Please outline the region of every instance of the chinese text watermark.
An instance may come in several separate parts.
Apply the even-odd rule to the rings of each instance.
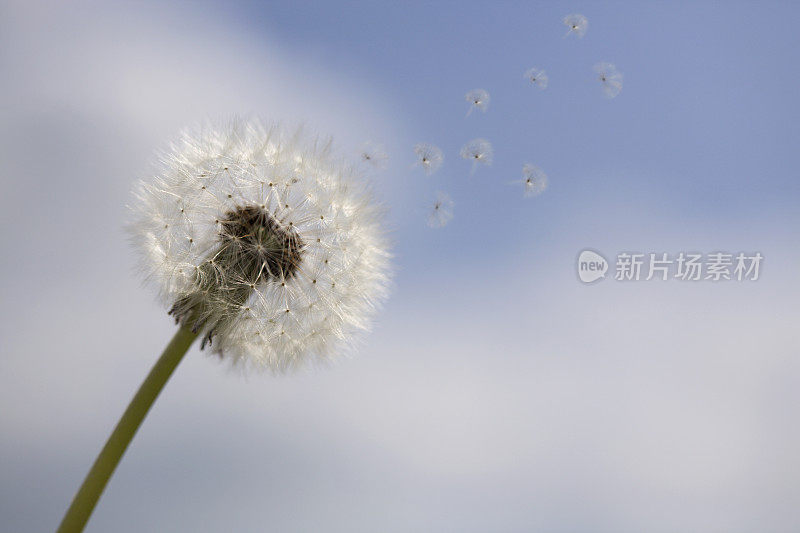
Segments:
[[[613,278],[618,281],[641,281],[658,280],[662,281],[675,280],[691,282],[704,281],[755,281],[759,279],[763,257],[760,252],[739,252],[735,253],[719,252],[706,253],[678,252],[671,255],[665,252],[640,253],[636,252],[622,252],[617,254],[613,270]],[[579,254],[577,262],[578,278],[585,283],[591,283],[604,278],[611,267],[605,257],[596,251],[587,249]]]

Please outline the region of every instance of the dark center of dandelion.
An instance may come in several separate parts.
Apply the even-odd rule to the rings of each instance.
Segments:
[[[304,244],[291,223],[284,225],[265,209],[257,206],[243,206],[228,212],[219,221],[218,244],[201,265],[197,266],[191,288],[178,298],[169,313],[181,324],[190,326],[194,332],[204,329],[205,333],[201,346],[211,342],[213,335],[223,326],[238,317],[253,291],[260,284],[272,282],[284,283],[296,274],[303,254]]]

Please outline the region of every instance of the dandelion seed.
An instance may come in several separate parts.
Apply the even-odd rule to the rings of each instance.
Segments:
[[[597,74],[598,78],[602,85],[603,92],[607,98],[614,98],[619,94],[623,86],[623,76],[612,63],[602,62],[597,64],[592,68]]]
[[[578,14],[571,14],[564,17],[563,22],[568,29],[565,37],[573,33],[582,38],[586,33],[588,29],[588,20],[585,16]]]
[[[472,172],[474,172],[478,164],[490,165],[492,161],[493,151],[492,145],[488,140],[479,138],[470,141],[463,146],[460,152],[461,157],[472,162],[473,163]]]
[[[312,140],[300,133],[289,134],[276,127],[267,130],[259,121],[235,121],[222,125],[209,125],[184,135],[162,159],[156,178],[138,185],[132,229],[147,280],[157,287],[177,322],[202,335],[202,348],[209,344],[214,352],[251,367],[282,371],[335,356],[355,333],[366,328],[375,309],[386,295],[389,256],[383,232],[381,211],[353,166],[334,157],[330,144]]]
[[[537,196],[543,192],[547,187],[548,181],[547,175],[537,166],[530,164],[524,164],[522,171],[523,178],[521,181],[524,187],[524,196],[527,197]]]
[[[469,105],[467,116],[471,114],[473,110],[477,109],[482,112],[486,111],[490,102],[490,95],[486,90],[480,89],[474,89],[466,93],[465,98]]]
[[[370,142],[367,142],[362,145],[360,152],[360,158],[362,162],[378,169],[385,169],[388,158],[388,156],[381,145]]]
[[[545,71],[534,67],[526,71],[523,77],[531,82],[530,83],[542,90],[546,88],[548,84],[549,79]]]
[[[414,146],[414,151],[417,159],[416,164],[420,165],[427,174],[430,175],[437,171],[442,164],[443,160],[443,153],[437,146],[429,144],[420,143]]]
[[[438,192],[435,197],[429,212],[427,222],[430,227],[435,228],[440,228],[445,226],[453,217],[453,211],[454,203],[448,195],[442,192]]]

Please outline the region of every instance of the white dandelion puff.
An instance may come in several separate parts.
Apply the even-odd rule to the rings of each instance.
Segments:
[[[437,146],[423,143],[419,143],[414,146],[414,152],[416,156],[416,164],[422,167],[426,174],[431,175],[439,169],[443,162],[443,153]]]
[[[463,146],[460,152],[461,157],[472,162],[473,163],[472,172],[474,172],[478,164],[487,165],[491,165],[493,154],[493,149],[491,144],[487,139],[478,138],[470,141]]]
[[[384,150],[382,145],[368,141],[363,144],[359,152],[360,161],[377,169],[385,169],[388,160],[388,156]]]
[[[586,33],[588,29],[588,20],[585,16],[578,14],[570,14],[563,18],[563,23],[568,29],[568,30],[565,36],[575,33],[581,39]]]
[[[531,84],[542,90],[543,90],[547,87],[549,79],[545,71],[534,67],[526,71],[523,77],[528,80]]]
[[[623,76],[612,63],[605,62],[601,62],[595,65],[593,69],[602,85],[603,92],[607,98],[614,98],[621,92],[623,85]]]
[[[209,124],[183,134],[163,156],[155,177],[138,185],[131,228],[147,281],[157,288],[176,321],[200,334],[203,348],[209,344],[215,353],[250,367],[284,371],[312,362],[330,360],[354,339],[354,333],[368,328],[372,316],[387,294],[389,254],[382,226],[382,211],[354,166],[333,156],[330,142],[319,142],[299,132],[289,134],[278,127],[266,128],[257,120],[235,120],[222,124]]]
[[[435,228],[441,228],[448,224],[453,217],[453,211],[454,203],[448,195],[442,192],[438,192],[435,197],[428,214],[427,222],[430,227]]]
[[[465,98],[469,105],[467,116],[471,114],[473,110],[479,110],[485,113],[490,102],[490,95],[486,90],[480,89],[474,89],[466,93]]]
[[[535,165],[530,164],[526,164],[523,166],[522,173],[523,178],[521,181],[524,187],[524,196],[527,197],[537,196],[543,192],[547,188],[548,182],[548,178],[544,171]]]

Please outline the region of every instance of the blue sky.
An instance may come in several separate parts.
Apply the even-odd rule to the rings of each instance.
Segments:
[[[253,114],[330,133],[343,154],[353,154],[365,139],[384,143],[389,168],[372,176],[388,209],[396,266],[394,294],[355,358],[293,376],[241,376],[193,348],[136,436],[86,531],[727,531],[797,531],[800,523],[795,497],[800,489],[798,405],[798,198],[796,159],[800,52],[794,31],[800,8],[792,3],[625,2],[249,3],[1,3],[0,7],[0,176],[3,261],[0,266],[0,517],[9,531],[53,530],[87,468],[175,326],[135,276],[133,254],[122,231],[133,180],[147,175],[152,154],[188,123],[232,113]],[[586,287],[575,278],[575,257],[588,246],[613,259],[618,252],[759,251],[765,256],[761,280],[752,283],[602,282]],[[487,137],[495,147],[494,163],[473,173],[457,153],[466,140]],[[454,221],[438,231],[425,226],[426,206],[438,189],[455,199]],[[604,99],[591,67],[600,60],[615,63],[626,78],[618,98]],[[538,198],[523,198],[517,181],[524,163],[538,164],[549,174],[550,188]],[[430,178],[413,166],[412,146],[429,141],[445,150],[444,166]],[[493,95],[488,112],[466,116],[465,92],[482,87]],[[563,16],[574,11],[589,17],[585,38],[564,37]],[[534,90],[521,77],[531,65],[546,69],[551,81],[546,91]]]
[[[436,247],[458,255],[465,247],[462,237],[496,241],[548,238],[536,229],[552,233],[569,232],[575,219],[603,221],[585,230],[584,240],[609,237],[603,227],[612,227],[621,247],[654,246],[660,242],[639,243],[632,234],[655,224],[670,226],[669,234],[690,247],[708,233],[738,236],[752,247],[749,237],[769,233],[769,228],[795,225],[799,186],[790,159],[798,140],[798,105],[791,93],[800,80],[794,36],[780,29],[775,19],[791,21],[798,9],[790,4],[766,6],[746,3],[563,3],[499,2],[494,4],[454,2],[388,5],[365,2],[319,4],[302,2],[298,5],[245,5],[238,18],[255,39],[264,34],[392,98],[393,109],[406,125],[404,152],[393,154],[400,180],[412,187],[441,188],[455,197],[457,221]],[[442,145],[447,161],[441,173],[425,186],[402,166],[410,157],[407,145],[420,139]],[[507,182],[519,179],[523,162],[534,162],[549,172],[551,185],[546,197],[532,201],[521,201]],[[471,177],[457,154],[461,144],[474,137],[487,137],[496,149],[495,164]],[[590,67],[600,60],[614,62],[626,77],[622,96],[612,101],[603,99]],[[489,113],[465,117],[464,92],[473,87],[487,88],[493,97]],[[591,22],[585,39],[565,38],[561,18],[568,12],[583,12]],[[543,92],[532,91],[521,75],[532,64],[548,71],[551,86]],[[398,225],[416,236],[419,219],[399,213]]]

